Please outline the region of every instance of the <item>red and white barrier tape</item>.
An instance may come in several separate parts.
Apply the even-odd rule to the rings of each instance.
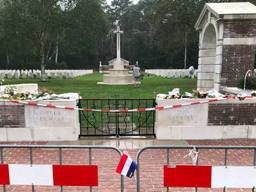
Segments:
[[[211,188],[225,188],[223,187],[230,188],[254,188],[255,185],[256,171],[255,167],[251,166],[202,166],[180,165],[175,166],[177,167],[172,167],[164,166],[164,186],[173,188],[178,187],[188,187]]]
[[[51,186],[98,186],[98,165],[35,165],[13,164],[0,164],[0,185],[29,185],[34,184],[32,185]]]
[[[9,100],[4,100],[2,101],[18,104],[22,104],[32,106],[48,108],[62,109],[71,110],[75,110],[89,112],[93,112],[112,113],[119,113],[138,112],[155,111],[159,111],[169,109],[175,109],[183,107],[192,105],[196,105],[210,103],[221,101],[225,100],[236,99],[236,97],[223,97],[225,98],[220,98],[206,99],[202,101],[196,101],[179,104],[170,105],[164,106],[159,106],[151,108],[146,108],[126,109],[94,109],[82,108],[70,106],[60,106],[52,104],[40,104],[35,101],[29,101]],[[239,98],[240,100],[251,99],[256,97],[247,96],[245,97]]]

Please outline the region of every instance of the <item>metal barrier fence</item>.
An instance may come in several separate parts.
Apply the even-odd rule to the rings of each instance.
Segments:
[[[0,165],[6,164],[4,163],[11,161],[9,156],[15,157],[15,164],[19,158],[20,157],[24,157],[24,154],[19,153],[17,154],[16,155],[17,151],[11,152],[5,150],[24,150],[26,151],[23,151],[28,153],[28,163],[31,166],[36,164],[33,163],[37,160],[34,161],[34,155],[32,154],[36,153],[36,149],[44,150],[48,150],[46,153],[50,151],[56,153],[58,157],[58,164],[60,165],[64,165],[63,162],[63,154],[64,152],[68,152],[68,153],[70,157],[69,157],[72,161],[73,156],[71,151],[64,151],[67,150],[71,150],[73,151],[73,155],[78,155],[78,154],[75,154],[75,150],[84,150],[88,150],[84,156],[88,156],[88,164],[92,166],[93,160],[93,155],[92,154],[93,150],[104,150],[104,154],[105,150],[110,151],[110,150],[117,153],[119,159],[122,153],[119,149],[114,147],[101,146],[97,146],[75,145],[0,145]],[[120,191],[123,192],[124,190],[124,180],[123,176],[120,176]],[[50,158],[52,154],[48,154],[47,157],[42,156],[42,151],[40,151],[38,159],[46,159]],[[36,190],[35,186],[32,183],[31,188],[31,192],[35,192]],[[64,186],[60,186],[58,190],[62,192],[64,190]],[[4,192],[8,191],[6,190],[7,186],[3,185],[3,192]],[[90,190],[91,192],[94,188],[90,186]],[[79,156],[83,155],[79,151],[79,155]],[[5,153],[7,153],[6,157],[5,158]],[[83,159],[82,157],[80,160]],[[111,156],[112,157],[113,153]],[[24,161],[23,159],[22,162]]]
[[[198,154],[198,156],[194,165],[199,165],[200,159],[200,152],[205,152],[207,153],[207,157],[209,157],[209,155],[212,159],[214,155],[211,155],[211,152],[220,150],[223,151],[217,154],[219,155],[223,155],[222,160],[222,166],[228,167],[229,153],[231,157],[231,155],[235,152],[239,152],[235,156],[235,158],[239,158],[239,153],[241,156],[242,151],[246,150],[246,156],[248,161],[247,164],[256,167],[256,146],[149,146],[151,147],[146,147],[140,150],[137,154],[136,161],[137,159],[137,167],[136,178],[137,182],[136,186],[137,192],[141,192],[141,187],[140,182],[141,180],[140,175],[142,170],[141,169],[142,164],[141,163],[141,157],[144,152],[150,150],[164,150],[165,156],[165,165],[172,165],[171,162],[172,157],[173,159],[177,158],[176,156],[181,154],[179,151],[177,154],[177,150],[186,150],[195,149]],[[223,191],[227,191],[227,187],[223,187]],[[172,153],[173,151],[173,155],[177,155],[175,156],[171,157],[170,153]],[[161,158],[161,155],[158,154],[157,159]],[[252,156],[252,160],[249,160],[248,156]],[[255,191],[255,187],[253,187],[251,191]],[[198,188],[194,188],[194,191],[198,191]],[[169,191],[169,187],[167,187],[166,190],[167,192]],[[218,157],[218,160],[221,161],[220,157]],[[145,182],[145,178],[143,178],[143,182]],[[150,151],[149,154],[152,154],[152,151]],[[149,166],[147,163],[147,170]],[[201,160],[205,161],[205,158]],[[230,151],[234,150],[232,153]],[[155,163],[154,166],[152,167],[155,167]]]
[[[246,163],[243,162],[242,166],[248,165],[256,167],[256,146],[149,146],[138,151],[136,159],[138,168],[136,175],[137,187],[137,192],[141,191],[141,174],[143,166],[141,157],[147,150],[154,150],[149,153],[153,157],[158,150],[162,150],[164,154],[158,153],[154,160],[163,160],[165,165],[171,165],[176,161],[179,163],[184,163],[177,158],[177,156],[182,159],[187,152],[187,150],[193,149],[200,154],[196,160],[195,165],[200,165],[201,160],[203,165],[208,162],[208,159],[213,160],[210,165],[214,164],[215,160],[219,162],[223,166],[227,166],[232,164],[232,158],[238,158],[242,154],[244,159],[246,156]],[[94,161],[99,163],[99,159],[107,160],[101,157],[102,153],[92,153],[96,150],[104,150],[116,152],[119,158],[121,154],[120,150],[114,147],[100,146],[66,145],[0,145],[0,165],[5,164],[13,161],[15,156],[15,163],[21,164],[20,162],[24,163],[24,159],[21,161],[17,161],[18,158],[26,158],[26,162],[31,165],[37,165],[39,160],[45,164],[48,158],[50,160],[53,155],[57,156],[54,161],[62,166],[70,164],[66,163],[65,154],[72,160],[77,154],[80,158],[80,160],[88,160],[88,164],[91,165]],[[154,165],[153,168],[160,170],[155,161],[149,158],[142,158],[148,161]],[[121,175],[120,180],[120,192],[124,191],[124,179]],[[158,179],[162,185],[162,178],[160,173],[161,171],[152,179]],[[38,189],[33,185],[31,185],[31,191],[35,192]],[[64,191],[64,186],[60,186],[58,191]],[[113,154],[110,154],[110,161],[117,162],[113,160]],[[2,191],[6,192],[6,186],[3,186]],[[111,170],[111,173],[115,174],[115,170]],[[224,186],[223,191],[228,190]],[[217,160],[213,158],[218,155]],[[111,179],[109,174],[107,180]],[[75,163],[80,163],[75,159]],[[90,191],[92,191],[93,187],[90,187]],[[169,187],[165,189],[169,192]],[[146,168],[150,167],[147,163]],[[46,157],[42,155],[48,154]],[[147,170],[152,174],[151,170]],[[199,189],[195,188],[195,192]],[[254,186],[251,191],[254,191]],[[19,154],[18,152],[14,150],[19,150]],[[185,162],[188,164],[189,160]],[[149,175],[147,173],[143,175]],[[150,181],[154,183],[154,180]],[[116,189],[111,191],[117,191]],[[145,183],[145,178],[143,177]]]

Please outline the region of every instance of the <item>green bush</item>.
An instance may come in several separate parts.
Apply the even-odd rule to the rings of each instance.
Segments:
[[[246,89],[255,90],[256,90],[256,77],[254,76],[252,77],[247,77],[246,82]],[[244,87],[244,79],[241,79],[238,84],[238,87],[243,89]]]

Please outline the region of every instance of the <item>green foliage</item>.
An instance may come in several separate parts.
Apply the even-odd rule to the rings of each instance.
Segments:
[[[99,43],[106,34],[106,17],[99,0],[38,0],[4,0],[0,9],[0,58],[1,68],[15,69],[20,68],[39,68],[43,66],[49,67],[51,63],[58,65],[58,62],[66,62],[70,67],[77,68],[87,68],[92,67],[92,63],[95,64],[98,56]]]
[[[253,77],[247,77],[246,84],[246,89],[255,90],[256,90],[256,78],[255,76]],[[238,87],[243,89],[244,87],[244,79],[241,79],[238,83]]]
[[[0,69],[19,69],[32,68],[36,69],[41,67],[52,68],[60,67],[71,68],[91,68],[98,69],[98,64],[100,60],[105,64],[111,59],[115,58],[115,51],[116,47],[112,24],[116,19],[120,20],[121,26],[125,33],[122,36],[122,57],[129,60],[133,65],[137,60],[142,68],[184,68],[185,62],[187,67],[192,65],[197,66],[198,54],[198,32],[194,30],[194,25],[205,3],[210,2],[238,2],[246,0],[140,0],[138,4],[134,5],[131,0],[112,0],[111,5],[107,5],[106,0],[0,0]],[[249,1],[256,4],[256,0]]]
[[[97,0],[80,0],[76,2],[76,7],[70,11],[67,15],[65,39],[63,53],[63,58],[69,63],[72,68],[95,68],[98,66],[92,66],[98,63],[97,62],[99,51],[99,46],[105,36],[107,32],[106,18],[100,4]]]

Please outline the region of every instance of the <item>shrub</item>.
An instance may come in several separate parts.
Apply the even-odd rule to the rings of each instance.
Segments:
[[[246,89],[251,89],[256,90],[256,77],[254,76],[252,77],[247,77],[246,82]],[[238,87],[243,89],[244,87],[244,79],[241,79],[238,84]]]

